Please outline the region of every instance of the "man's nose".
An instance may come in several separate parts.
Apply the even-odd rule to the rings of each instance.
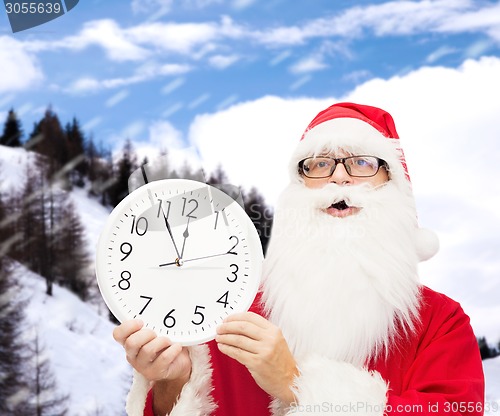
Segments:
[[[342,163],[338,163],[336,166],[334,171],[330,178],[329,182],[334,183],[338,185],[347,185],[352,183],[352,178],[347,172],[345,165]]]

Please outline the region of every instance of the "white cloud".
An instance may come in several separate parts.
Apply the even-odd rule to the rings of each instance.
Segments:
[[[34,86],[42,81],[44,76],[42,71],[35,56],[24,49],[24,44],[8,36],[0,36],[0,93],[4,93],[25,90]]]
[[[242,10],[247,8],[254,4],[257,1],[255,0],[232,0],[231,4],[233,8],[237,9],[238,10]]]
[[[79,51],[94,45],[100,46],[105,52],[109,59],[119,62],[130,61],[140,61],[149,57],[156,53],[175,53],[185,55],[191,55],[207,48],[212,42],[226,38],[235,38],[243,36],[245,32],[228,17],[223,17],[220,22],[194,23],[170,23],[148,22],[126,28],[122,28],[117,22],[111,19],[96,20],[85,23],[83,29],[75,35],[51,41],[31,40],[24,43],[26,50],[35,52],[64,49]]]
[[[160,64],[153,62],[147,62],[136,69],[135,73],[129,77],[98,80],[91,77],[82,77],[76,80],[67,87],[65,91],[71,94],[81,94],[90,93],[104,89],[112,89],[148,81],[157,77],[182,74],[190,71],[191,69],[190,65],[172,64]]]
[[[82,130],[86,132],[92,131],[92,130],[100,124],[101,124],[103,120],[102,117],[98,116],[96,116],[86,122],[82,125]]]
[[[112,96],[105,102],[105,106],[109,108],[113,107],[128,97],[130,91],[126,90],[121,90]]]
[[[486,5],[470,0],[432,0],[412,1],[404,0],[387,2],[374,5],[352,7],[336,15],[311,20],[301,26],[285,26],[268,29],[262,29],[254,33],[254,37],[263,44],[276,45],[298,45],[306,43],[310,38],[324,38],[337,37],[348,38],[360,37],[371,31],[378,36],[401,36],[419,33],[455,33],[470,32],[483,33],[500,43],[500,4]]]
[[[355,70],[344,76],[343,75],[343,80],[352,82],[355,84],[357,84],[364,80],[366,80],[372,77],[372,73],[368,70]]]
[[[314,55],[303,58],[297,62],[290,66],[289,71],[296,74],[308,73],[321,70],[328,68],[328,65],[325,64],[322,56]]]
[[[269,64],[272,66],[276,66],[277,65],[291,56],[292,53],[291,52],[287,50],[280,53],[271,60]]]
[[[476,42],[471,45],[465,50],[465,54],[464,54],[466,58],[477,58],[481,56],[494,46],[493,42],[489,40],[481,40]]]
[[[102,19],[85,23],[83,29],[76,35],[66,37],[52,41],[31,40],[24,43],[27,50],[37,52],[51,50],[67,49],[71,50],[80,51],[94,45],[100,46],[105,52],[109,59],[120,62],[127,61],[139,61],[148,57],[150,52],[142,47],[132,42],[128,37],[126,32],[113,19]]]
[[[151,14],[155,16],[167,14],[172,8],[174,1],[172,0],[132,0],[131,5],[132,10],[134,13]],[[200,10],[215,4],[219,4],[223,3],[223,0],[183,0],[177,3],[176,7],[181,7],[192,10]],[[242,0],[247,2],[253,0]]]
[[[289,87],[289,88],[291,91],[295,91],[302,87],[304,85],[312,80],[312,76],[310,75],[304,75],[292,83]]]
[[[437,61],[443,57],[457,52],[457,50],[458,49],[447,46],[441,46],[436,50],[431,53],[426,57],[425,62],[431,64]]]
[[[132,11],[135,13],[158,13],[158,11],[162,11],[166,14],[171,8],[174,0],[132,0],[131,5]]]
[[[210,94],[208,93],[204,93],[197,97],[192,101],[188,104],[188,108],[191,109],[193,109],[197,107],[208,100],[210,98]]]
[[[150,163],[154,164],[158,163],[162,163],[162,158],[157,155],[162,153],[166,153],[168,162],[170,166],[176,169],[181,169],[186,162],[188,161],[193,171],[203,167],[197,149],[191,145],[187,145],[184,141],[182,133],[178,130],[170,123],[166,121],[158,121],[151,124],[148,130],[148,141],[134,142],[134,148],[141,162],[146,156]]]
[[[214,67],[218,69],[224,69],[232,65],[238,61],[240,59],[238,55],[214,55],[216,56],[211,56],[208,60],[209,64]]]
[[[162,94],[169,94],[175,90],[179,88],[185,83],[185,79],[181,77],[180,77],[171,81],[167,84],[161,89]]]
[[[125,139],[129,139],[133,141],[138,140],[139,140],[144,137],[141,137],[146,129],[146,123],[141,120],[137,120],[130,123],[122,129],[122,131],[120,135],[121,136]]]

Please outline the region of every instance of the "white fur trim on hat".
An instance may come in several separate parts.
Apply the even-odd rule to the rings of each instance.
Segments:
[[[403,160],[403,155],[398,139],[388,138],[375,128],[364,121],[354,118],[335,118],[324,122],[307,131],[293,154],[290,166],[290,172],[292,181],[296,182],[299,178],[297,166],[299,161],[307,157],[324,152],[343,150],[351,153],[375,156],[385,160],[389,167],[391,179],[399,183],[406,181],[405,171],[402,164]]]

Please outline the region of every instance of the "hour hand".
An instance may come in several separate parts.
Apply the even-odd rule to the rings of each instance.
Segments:
[[[180,259],[182,259],[184,254],[184,251],[186,240],[189,236],[189,222],[191,218],[191,217],[188,216],[188,218],[186,228],[183,234],[184,239],[183,242],[180,257]]]

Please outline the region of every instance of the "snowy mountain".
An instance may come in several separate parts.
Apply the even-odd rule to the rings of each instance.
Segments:
[[[21,289],[20,297],[29,300],[25,312],[29,328],[36,328],[49,357],[59,390],[64,394],[69,394],[69,416],[83,416],[100,415],[113,416],[124,415],[124,403],[130,380],[131,372],[122,349],[112,338],[113,324],[108,321],[106,308],[103,303],[93,304],[85,303],[64,288],[55,286],[53,296],[45,296],[45,282],[43,278],[33,273],[21,265],[16,265],[13,272],[15,281],[19,282]],[[76,188],[67,195],[73,200],[85,230],[89,254],[94,258],[97,239],[109,213],[109,209],[105,208],[94,199],[88,197],[85,190]],[[7,192],[22,186],[30,153],[23,149],[13,149],[0,146],[0,192]],[[485,415],[500,415],[500,357],[483,361],[486,380],[486,401],[491,411]],[[464,293],[475,291],[473,287],[463,286]]]
[[[75,416],[106,415],[123,415],[124,402],[129,385],[131,373],[122,348],[112,337],[113,324],[106,319],[106,314],[100,314],[92,307],[65,289],[55,286],[53,296],[46,296],[45,291],[45,279],[31,272],[21,265],[14,267],[14,279],[22,288],[22,297],[30,299],[25,310],[28,329],[36,329],[41,340],[41,345],[49,356],[51,368],[55,376],[58,392],[70,395],[68,406],[70,415]]]

